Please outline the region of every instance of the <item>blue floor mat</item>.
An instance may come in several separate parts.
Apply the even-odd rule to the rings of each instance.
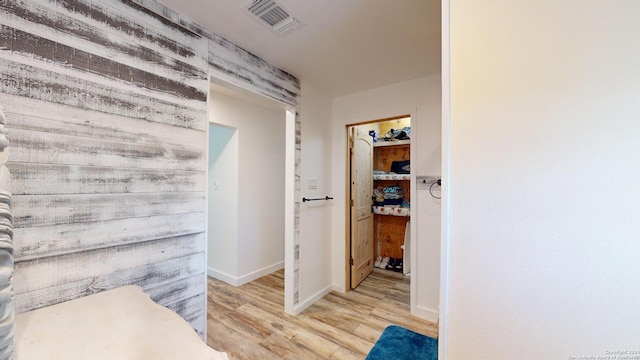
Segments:
[[[438,342],[437,340],[396,325],[392,325],[386,328],[372,349],[367,356],[365,360],[387,360],[391,359],[414,360],[437,360],[438,356]]]

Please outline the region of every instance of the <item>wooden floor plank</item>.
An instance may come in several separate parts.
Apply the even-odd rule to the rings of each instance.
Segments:
[[[280,360],[279,356],[262,346],[253,342],[234,330],[227,327],[215,319],[208,318],[207,325],[207,343],[216,350],[226,352],[230,355],[230,359],[249,359]]]
[[[219,307],[216,311],[217,320],[226,326],[236,331],[256,343],[260,343],[265,338],[274,333],[273,329],[271,327],[267,326],[260,322],[253,321],[253,318],[238,311],[229,310],[225,308]]]
[[[390,271],[376,269],[357,289],[346,293],[332,292],[297,316],[292,316],[284,313],[284,271],[280,270],[244,285],[235,287],[213,278],[208,278],[208,344],[218,350],[227,352],[231,360],[260,359],[323,359],[346,360],[364,359],[386,326],[394,324],[437,338],[438,328],[436,324],[411,316],[409,312],[409,279],[401,274]]]
[[[380,329],[379,327],[373,327],[365,324],[361,324],[354,330],[354,334],[368,341],[375,343],[379,337],[382,333],[384,329]]]
[[[256,323],[265,323],[274,333],[278,333],[291,340],[297,342],[327,358],[333,354],[340,347],[334,343],[315,333],[306,329],[306,327],[302,326],[298,323],[293,321],[288,321],[291,317],[288,316],[283,318],[271,314],[251,304],[246,304],[241,307],[237,311],[246,314],[249,319]]]
[[[375,306],[371,304],[361,303],[339,295],[344,295],[337,293],[333,292],[326,295],[324,298],[334,303],[342,306],[349,307],[358,312],[364,314],[370,314],[375,307]]]
[[[311,307],[305,311],[305,315],[313,319],[327,324],[350,333],[352,333],[359,324],[359,321],[364,317],[355,318],[323,304],[315,304],[315,306]]]
[[[362,360],[364,356],[360,354],[349,349],[342,347],[341,347],[328,359],[335,360]]]
[[[287,337],[280,334],[273,334],[259,344],[282,359],[289,359],[293,360],[304,359],[318,359],[322,357],[304,345],[298,342],[294,339],[288,339]]]
[[[303,314],[298,316],[296,319],[292,320],[306,325],[309,330],[315,332],[341,346],[364,355],[368,353],[374,344],[351,333],[317,320],[310,318]]]

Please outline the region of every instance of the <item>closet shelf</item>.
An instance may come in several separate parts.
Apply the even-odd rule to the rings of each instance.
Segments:
[[[409,217],[410,215],[410,208],[402,207],[393,207],[377,206],[373,206],[373,211],[375,214],[384,215],[396,216],[403,217]]]
[[[373,147],[379,147],[392,146],[405,145],[409,145],[410,143],[410,139],[406,139],[408,140],[402,140],[382,141],[378,141],[374,143],[373,142]]]
[[[410,180],[410,174],[373,174],[373,180]]]

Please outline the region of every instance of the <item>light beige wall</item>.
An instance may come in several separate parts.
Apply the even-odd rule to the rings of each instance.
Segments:
[[[331,145],[331,98],[307,82],[303,81],[302,86],[301,110],[303,118],[303,126],[301,130],[302,143],[301,156],[301,196],[309,198],[321,198],[325,196],[333,196]],[[300,303],[295,309],[300,310],[310,305],[332,289],[331,266],[331,246],[332,224],[331,220],[333,201],[315,201],[300,204],[300,253],[299,257],[300,269]],[[314,181],[316,185],[316,189],[311,188]]]
[[[333,187],[335,198],[333,212],[333,281],[339,289],[344,289],[345,260],[345,228],[347,224],[345,216],[346,125],[415,113],[417,117],[412,123],[413,140],[417,150],[412,156],[412,171],[419,175],[440,176],[441,120],[441,102],[440,75],[433,75],[369,90],[333,99]],[[415,284],[417,290],[411,295],[416,297],[412,311],[417,315],[434,321],[438,320],[439,291],[440,203],[421,190],[417,196],[412,195],[412,205],[417,209],[416,253],[418,258],[416,272],[411,279]]]
[[[640,292],[640,252],[638,210],[640,195],[640,153],[638,149],[640,105],[640,2],[633,0],[605,1],[497,1],[451,0],[451,48],[450,219],[448,360],[485,359],[547,359],[606,358],[618,351],[639,351],[640,312],[636,303]]]
[[[209,182],[218,180],[221,187],[217,190],[210,188],[209,192],[214,199],[220,193],[228,194],[227,198],[235,196],[237,203],[226,208],[226,204],[220,203],[209,204],[214,208],[219,208],[217,214],[224,216],[210,219],[209,244],[209,258],[214,261],[208,265],[208,270],[226,270],[217,268],[217,264],[229,262],[223,257],[235,255],[235,267],[230,274],[231,279],[220,277],[234,284],[241,284],[278,269],[284,267],[284,240],[285,212],[284,207],[285,187],[285,111],[279,104],[265,100],[259,102],[249,95],[237,93],[220,93],[212,90],[209,99],[209,121],[236,129],[232,140],[237,141],[236,167],[229,170],[238,171],[235,175],[236,184],[230,184],[225,187],[227,179],[234,180],[234,174],[216,173],[214,167],[209,174]],[[224,228],[235,226],[236,238],[225,238],[217,230],[218,225]],[[221,254],[218,250],[229,249],[232,243],[236,245],[235,253]],[[236,210],[236,214],[229,213]]]

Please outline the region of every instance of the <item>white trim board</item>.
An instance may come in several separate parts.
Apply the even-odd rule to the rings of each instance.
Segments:
[[[261,277],[272,273],[272,272],[280,270],[284,268],[284,261],[279,261],[279,262],[238,277],[233,276],[222,271],[217,270],[211,267],[207,267],[207,275],[219,280],[223,281],[231,285],[236,286],[240,286],[250,282]]]
[[[416,306],[415,311],[413,315],[434,323],[438,323],[439,321],[439,314],[438,310],[420,306]]]
[[[317,301],[321,299],[335,289],[337,285],[330,285],[322,289],[307,299],[294,306],[293,313],[292,315],[297,315],[312,305]]]
[[[441,243],[440,266],[440,314],[438,347],[438,359],[443,360],[448,360],[448,327],[449,305],[449,259],[450,225],[450,205],[449,201],[450,187],[450,165],[451,143],[450,137],[451,133],[451,65],[450,22],[451,5],[450,0],[442,0],[441,10],[442,22],[441,27],[442,35],[442,69],[441,73],[442,89],[442,135],[442,159],[441,218]]]

